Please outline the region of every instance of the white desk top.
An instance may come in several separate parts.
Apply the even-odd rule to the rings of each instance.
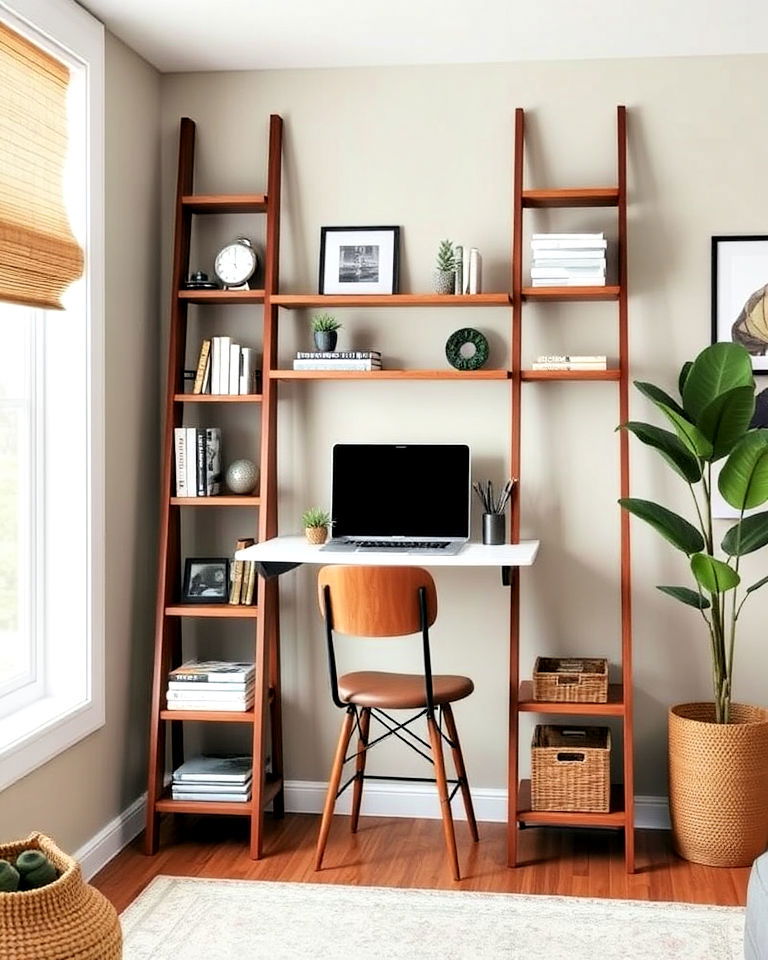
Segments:
[[[274,538],[235,552],[235,559],[257,561],[263,563],[287,563],[379,565],[406,566],[413,565],[462,567],[466,566],[481,567],[529,566],[533,564],[539,548],[539,540],[524,541],[518,544],[509,544],[494,546],[470,542],[456,555],[444,556],[433,554],[374,552],[358,552],[322,551],[320,546],[309,544],[303,535],[293,535]]]

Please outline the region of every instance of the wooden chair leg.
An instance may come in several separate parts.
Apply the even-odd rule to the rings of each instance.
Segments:
[[[445,720],[446,730],[449,738],[453,744],[452,753],[457,776],[461,782],[460,786],[472,841],[479,842],[479,835],[474,810],[459,739],[450,703],[441,707]]]
[[[316,851],[315,870],[321,869],[323,859],[330,829],[346,753],[353,727],[355,712],[351,706],[345,713],[328,786]]]
[[[359,719],[359,725],[360,733],[357,746],[356,769],[357,778],[353,785],[353,794],[351,816],[351,832],[356,833],[358,829],[359,818],[363,789],[363,777],[366,765],[368,736],[370,723],[371,708],[362,708]]]
[[[445,842],[452,868],[454,879],[459,881],[460,877],[458,858],[453,821],[449,797],[441,735],[433,715],[428,715],[427,721],[432,750],[443,824]]]

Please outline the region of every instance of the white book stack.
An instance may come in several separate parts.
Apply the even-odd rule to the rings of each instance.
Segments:
[[[375,350],[367,351],[358,351],[350,350],[325,352],[319,351],[298,351],[293,363],[293,370],[315,370],[338,371],[342,370],[367,371],[382,370],[381,352]]]
[[[173,772],[171,787],[172,800],[214,802],[247,802],[251,799],[252,779],[252,756],[220,756],[200,755],[186,761]]]
[[[166,695],[167,709],[173,711],[225,711],[244,712],[251,709],[254,703],[254,664],[219,661],[190,661],[169,673]]]
[[[482,257],[478,248],[456,245],[454,249],[456,266],[455,271],[455,294],[475,295],[482,292]]]
[[[605,286],[606,254],[607,243],[602,233],[583,234],[533,234],[531,242],[532,257],[531,268],[531,286],[536,287],[589,286]]]
[[[607,370],[607,357],[603,355],[540,355],[532,364],[532,370],[568,370],[572,371]]]
[[[257,377],[259,356],[254,348],[241,346],[232,342],[231,337],[225,336],[216,336],[202,341],[193,388],[193,394],[234,395],[249,395],[257,392]]]

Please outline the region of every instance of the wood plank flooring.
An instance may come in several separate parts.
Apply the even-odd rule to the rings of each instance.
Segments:
[[[453,882],[444,851],[441,823],[437,820],[361,818],[358,834],[349,833],[349,817],[335,816],[322,872],[315,872],[312,865],[320,817],[294,814],[278,822],[267,817],[265,859],[253,862],[248,855],[247,822],[238,818],[178,817],[163,824],[161,851],[154,858],[142,855],[139,839],[126,848],[91,881],[122,911],[157,874],[214,878],[431,888],[736,905],[744,905],[749,869],[712,868],[683,861],[673,854],[668,833],[661,831],[637,831],[638,872],[628,877],[623,866],[623,836],[620,832],[529,828],[520,831],[520,853],[523,865],[512,871],[506,867],[505,825],[480,823],[480,844],[472,845],[465,822],[456,823],[461,869],[465,879]]]

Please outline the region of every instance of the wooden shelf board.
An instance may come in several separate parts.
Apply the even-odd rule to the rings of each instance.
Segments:
[[[608,701],[604,703],[544,702],[533,700],[533,681],[527,680],[521,682],[519,687],[518,710],[524,712],[547,714],[585,716],[620,716],[624,715],[623,688],[621,684],[609,684],[608,693]]]
[[[507,380],[509,376],[508,370],[484,370],[470,371],[448,370],[392,370],[359,371],[353,370],[271,370],[270,379],[285,380],[425,380],[429,381],[440,380]]]
[[[522,206],[530,208],[579,207],[604,207],[617,206],[619,199],[619,187],[591,187],[586,188],[544,189],[525,190],[522,194]]]
[[[523,381],[619,381],[621,376],[619,369],[609,369],[607,370],[521,370],[521,377]]]
[[[185,209],[197,214],[250,213],[266,212],[267,206],[267,196],[262,194],[237,194],[233,195],[182,195],[182,204]]]
[[[259,497],[249,495],[245,496],[229,495],[217,495],[191,498],[183,497],[170,497],[170,503],[175,506],[204,507],[258,507],[261,501]]]
[[[263,398],[261,394],[239,395],[188,394],[174,394],[174,402],[185,403],[261,403]]]
[[[286,308],[325,307],[416,307],[420,306],[443,307],[498,307],[509,306],[511,301],[509,293],[484,293],[472,295],[443,295],[426,293],[416,294],[343,295],[291,294],[274,295],[271,299],[272,303]]]
[[[624,785],[611,785],[611,810],[607,813],[571,812],[543,812],[531,810],[531,780],[522,780],[519,785],[517,819],[520,823],[540,825],[553,825],[569,827],[621,827],[625,826],[624,799]]]
[[[183,301],[198,304],[208,304],[212,303],[227,304],[256,304],[264,302],[265,293],[263,289],[241,290],[194,290],[182,289],[177,292],[178,298]]]
[[[214,604],[185,604],[181,603],[168,606],[164,609],[167,616],[174,616],[200,618],[258,618],[258,607],[254,605]]]
[[[171,799],[169,790],[163,797],[155,802],[155,811],[162,813],[181,813],[205,815],[240,815],[250,816],[253,812],[253,805],[251,801],[245,802],[184,801]],[[269,805],[282,786],[281,779],[269,779],[265,785],[263,796],[263,806]]]
[[[607,286],[539,287],[523,287],[521,294],[523,300],[529,301],[562,302],[585,301],[613,301],[618,299],[620,295],[620,287],[617,285]]]
[[[254,713],[252,709],[248,711],[206,711],[196,710],[188,711],[161,709],[160,714],[161,720],[178,721],[189,721],[239,723],[254,723]]]

